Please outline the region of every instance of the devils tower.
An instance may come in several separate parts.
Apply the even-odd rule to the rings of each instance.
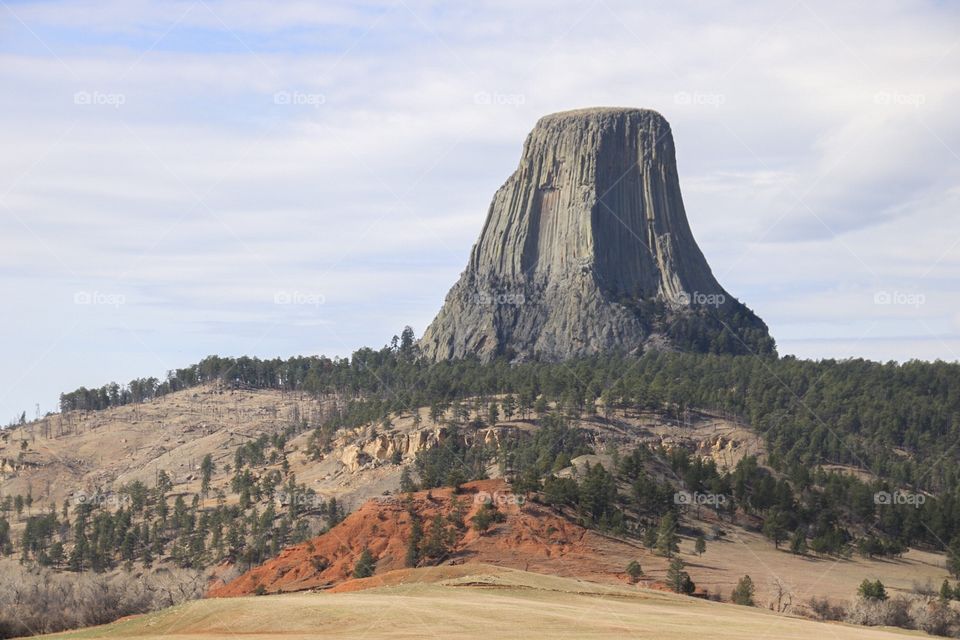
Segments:
[[[763,321],[725,291],[713,275],[689,228],[680,191],[671,125],[656,111],[627,108],[593,108],[551,114],[540,119],[526,140],[519,166],[495,194],[479,239],[471,251],[469,263],[420,341],[422,353],[433,360],[465,357],[558,360],[610,351],[636,352],[650,347],[709,352],[769,354],[775,348]]]

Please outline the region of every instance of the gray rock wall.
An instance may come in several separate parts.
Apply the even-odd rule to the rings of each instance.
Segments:
[[[680,311],[692,295],[729,297],[713,276],[689,228],[681,196],[670,124],[657,112],[639,109],[597,108],[558,113],[541,118],[526,140],[519,166],[495,194],[479,239],[474,246],[466,269],[449,293],[442,308],[419,343],[425,356],[436,360],[477,354],[484,360],[503,354],[517,359],[541,358],[555,360],[613,350],[633,351],[650,338],[649,324],[641,321],[636,304],[653,299]]]

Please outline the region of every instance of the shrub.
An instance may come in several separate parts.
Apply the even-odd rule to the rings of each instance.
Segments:
[[[821,621],[838,621],[843,620],[846,616],[846,611],[844,607],[840,605],[834,605],[825,597],[819,599],[814,596],[807,601],[807,606],[812,616]]]
[[[482,535],[491,527],[494,522],[498,521],[498,513],[495,506],[490,503],[484,503],[478,510],[471,520],[474,529]]]
[[[864,598],[860,598],[852,604],[844,620],[850,623],[869,626],[894,626],[902,628],[915,628],[915,624],[912,618],[911,609],[911,601],[903,596],[888,600],[884,600]]]

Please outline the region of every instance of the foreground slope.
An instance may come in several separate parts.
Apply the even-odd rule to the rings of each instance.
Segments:
[[[891,630],[860,628],[778,616],[759,609],[713,603],[659,592],[597,584],[484,565],[468,565],[399,571],[369,580],[392,578],[398,583],[349,593],[303,593],[274,596],[204,600],[101,627],[54,636],[64,638],[159,638],[174,635],[185,640],[241,636],[249,640],[264,638],[404,638],[429,637],[492,638],[496,637],[649,638],[767,638],[804,639],[812,637],[881,639],[908,637]]]

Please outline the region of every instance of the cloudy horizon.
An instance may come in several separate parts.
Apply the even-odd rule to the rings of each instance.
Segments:
[[[960,92],[959,9],[937,2],[847,4],[800,1],[774,7],[739,3],[644,5],[622,1],[493,3],[465,7],[407,0],[353,3],[114,0],[0,2],[0,72],[5,83],[0,217],[3,222],[4,370],[0,377],[0,421],[55,409],[59,392],[165,373],[212,355],[269,357],[314,354],[345,356],[363,346],[379,347],[409,324],[420,336],[466,263],[494,192],[516,167],[524,137],[541,115],[589,105],[656,108],[672,125],[685,207],[694,235],[720,283],[768,323],[781,355],[815,358],[960,360],[960,296],[956,289],[960,252],[960,126],[950,107]]]

